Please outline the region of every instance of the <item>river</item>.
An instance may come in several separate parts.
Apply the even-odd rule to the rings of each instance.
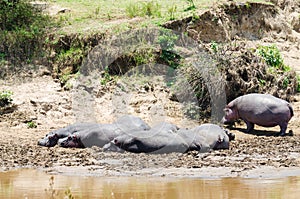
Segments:
[[[12,198],[16,199],[25,198],[95,198],[118,198],[122,199],[159,198],[165,199],[188,198],[220,198],[225,199],[242,198],[246,199],[269,198],[299,198],[300,190],[300,176],[293,176],[281,178],[211,178],[190,178],[154,177],[112,177],[88,176],[48,174],[42,171],[30,169],[21,169],[5,172],[0,172],[0,199]]]

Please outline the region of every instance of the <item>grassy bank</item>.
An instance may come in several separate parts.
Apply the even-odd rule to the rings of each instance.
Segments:
[[[111,31],[113,30],[117,32],[127,30],[136,27],[143,27],[155,24],[158,25],[170,20],[179,19],[195,14],[201,10],[205,9],[219,1],[214,0],[210,1],[206,0],[180,0],[170,1],[158,0],[152,1],[130,0],[104,0],[100,1],[90,0],[85,1],[81,0],[80,1],[70,0],[58,0],[54,3],[61,7],[70,9],[71,11],[57,16],[58,21],[63,24],[60,30],[65,33],[83,32],[90,31]]]

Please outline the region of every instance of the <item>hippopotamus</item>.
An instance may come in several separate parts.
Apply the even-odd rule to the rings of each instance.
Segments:
[[[38,141],[38,145],[50,147],[55,146],[59,140],[59,145],[63,147],[88,147],[93,145],[102,147],[103,145],[107,143],[115,137],[123,132],[126,132],[132,130],[149,130],[150,126],[144,122],[141,118],[131,115],[124,115],[116,120],[114,123],[110,124],[85,123],[73,124],[68,126],[64,128],[59,129],[49,133],[42,139]]]
[[[179,128],[175,125],[171,123],[166,122],[162,122],[155,125],[151,128],[151,131],[145,130],[147,131],[141,131],[140,137],[149,137],[149,134],[150,136],[152,132],[163,132],[161,131],[168,133],[175,133]],[[103,151],[119,152],[123,152],[126,150],[119,148],[116,144],[115,146],[114,142],[109,142],[109,143],[103,146]],[[139,133],[133,132],[135,133],[133,133],[129,131],[126,132],[128,133],[130,137],[131,135],[134,136]]]
[[[59,139],[67,137],[72,134],[78,132],[83,131],[86,129],[93,128],[97,126],[98,126],[98,124],[90,123],[77,123],[68,126],[51,132],[47,134],[46,135],[46,136],[38,141],[38,145],[42,146],[51,147],[55,146],[57,143]]]
[[[207,152],[209,152],[211,149],[204,136],[196,132],[189,129],[179,129],[177,132],[178,135],[182,137],[183,141],[184,140],[188,147],[188,150],[186,151],[197,151],[202,153]]]
[[[279,135],[285,135],[289,120],[293,117],[294,114],[292,106],[286,101],[268,94],[264,94],[252,93],[237,98],[230,102],[224,109],[225,115],[222,120],[224,124],[230,123],[240,119],[244,120],[247,126],[246,132],[251,132],[254,128],[254,124],[265,127],[273,127],[279,125],[280,127],[280,131]]]
[[[188,150],[188,146],[181,136],[176,133],[177,127],[173,125],[165,123],[161,123],[146,131],[133,131],[129,133],[120,135],[114,138],[111,143],[116,146],[126,151],[137,153],[152,153],[161,154],[166,153],[179,152],[183,153]]]
[[[72,134],[68,135],[69,136],[58,140],[58,145],[62,147],[75,148],[82,148],[95,146],[102,147],[109,142],[115,137],[121,134],[122,132],[118,125],[112,124],[99,124],[96,126],[89,127],[81,131],[76,132]]]
[[[124,115],[120,117],[112,124],[114,124],[123,131],[140,130],[149,130],[151,127],[144,121],[140,118],[136,116],[130,115]]]
[[[230,133],[226,130],[222,128],[218,125],[210,123],[204,123],[206,124],[202,124],[191,129],[191,131],[195,134],[195,138],[197,136],[201,136],[205,138],[205,148],[208,144],[210,150],[211,149],[215,150],[222,149],[229,149],[229,142],[234,139],[234,134]]]

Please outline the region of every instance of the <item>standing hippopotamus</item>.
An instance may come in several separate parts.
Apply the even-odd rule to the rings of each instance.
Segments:
[[[256,94],[248,94],[237,98],[232,101],[225,107],[224,112],[225,110],[225,115],[223,118],[223,122],[224,124],[235,121],[235,120],[240,119],[244,120],[247,126],[246,132],[249,132],[254,129],[254,124],[256,124],[265,127],[273,127],[279,124],[280,128],[280,135],[285,135],[287,127],[289,121],[293,115],[293,109],[287,101],[280,99],[268,94]]]
[[[115,137],[111,143],[116,146],[126,151],[137,153],[154,153],[159,154],[177,152],[183,153],[188,150],[188,146],[185,142],[181,136],[176,133],[177,127],[174,125],[165,123],[161,123],[147,131],[135,131]]]
[[[49,147],[54,147],[58,142],[60,146],[67,147],[87,147],[95,145],[96,146],[102,146],[112,140],[116,136],[122,132],[126,132],[132,130],[146,130],[150,129],[149,125],[144,122],[141,118],[135,116],[129,115],[124,115],[116,120],[113,124],[103,124],[87,123],[73,124],[68,126],[64,128],[59,129],[49,133],[42,139],[38,140],[38,145]]]
[[[205,139],[206,144],[208,145],[210,149],[215,149],[213,150],[222,149],[229,149],[229,141],[234,139],[234,135],[228,132],[216,124],[206,123],[191,129],[191,131],[197,135],[203,136]]]

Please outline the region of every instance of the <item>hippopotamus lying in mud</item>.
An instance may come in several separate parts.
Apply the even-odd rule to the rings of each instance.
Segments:
[[[144,121],[137,117],[131,116],[123,116],[111,124],[74,124],[64,128],[53,131],[46,135],[46,137],[38,141],[38,145],[50,147],[57,144],[62,147],[82,148],[96,146],[103,147],[104,151],[119,151],[117,152],[127,151],[137,153],[160,153],[158,154],[177,152],[184,153],[188,151],[195,150],[201,152],[207,152],[214,149],[228,149],[229,147],[230,135],[220,127],[214,124],[204,124],[191,129],[179,129],[176,125],[165,122],[160,123],[150,128]]]
[[[56,130],[49,133],[43,138],[38,141],[38,145],[42,146],[51,147],[55,146],[57,143],[59,139],[67,137],[72,134],[78,132],[86,130],[86,129],[98,127],[99,124],[89,123],[81,123],[77,124],[73,124],[68,126],[67,127]]]
[[[186,143],[188,147],[186,151],[198,151],[202,153],[203,152],[209,152],[211,149],[204,136],[199,134],[199,133],[192,131],[189,129],[179,129],[177,133],[184,141]]]
[[[110,141],[115,137],[123,132],[126,132],[132,130],[146,130],[150,129],[149,125],[144,122],[141,118],[134,116],[130,115],[126,115],[117,119],[114,123],[110,124],[103,124],[87,123],[73,124],[63,128],[53,131],[49,133],[42,139],[38,140],[38,145],[49,147],[54,147],[58,142],[60,146],[67,147],[89,147],[94,145],[102,147],[102,146]]]
[[[193,133],[204,137],[205,138],[205,142],[209,147],[209,148],[214,150],[223,149],[229,149],[229,142],[232,140],[234,140],[235,136],[234,134],[230,133],[226,130],[215,124],[205,123],[207,124],[203,124],[192,129],[191,130]]]
[[[167,123],[162,123],[156,126],[155,126],[149,130],[145,131],[134,131],[120,135],[114,138],[111,143],[116,146],[126,151],[137,153],[155,153],[159,154],[166,153],[178,152],[183,153],[187,151],[188,145],[184,141],[182,137],[176,132],[178,128],[174,125]]]
[[[120,142],[127,137],[133,137],[138,136],[136,137],[141,137],[144,139],[152,137],[154,134],[154,136],[158,133],[175,133],[179,129],[176,125],[166,122],[162,122],[158,124],[157,124],[151,128],[151,130],[142,131],[136,132],[128,131],[127,134],[123,134],[123,136],[119,137]],[[113,141],[108,143],[103,147],[104,152],[105,151],[122,152],[126,151],[124,149],[120,148],[116,145],[119,145],[117,143],[115,144]],[[140,152],[144,150],[139,151],[135,150],[136,153],[142,153]],[[128,151],[134,152],[129,149]]]
[[[217,125],[213,124],[204,124],[199,126],[192,129],[179,129],[178,131],[170,130],[170,127],[162,128],[153,127],[153,128],[146,132],[141,131],[135,132],[128,134],[123,134],[115,138],[110,144],[105,146],[105,150],[117,151],[115,146],[123,150],[132,152],[137,153],[168,153],[177,152],[184,153],[188,151],[192,151],[207,152],[213,149],[229,149],[229,141],[235,137]]]
[[[280,135],[285,135],[287,127],[289,121],[293,115],[293,109],[291,105],[287,101],[280,99],[268,94],[258,94],[252,93],[254,94],[248,94],[237,98],[232,101],[225,107],[224,112],[225,110],[225,115],[223,118],[223,122],[224,124],[236,121],[238,119],[244,120],[247,126],[246,132],[249,132],[253,130],[255,124],[265,127],[273,127],[279,125],[280,127]]]

